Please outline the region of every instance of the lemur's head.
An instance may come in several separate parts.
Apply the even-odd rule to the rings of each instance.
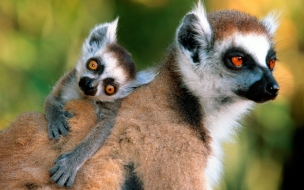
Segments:
[[[142,72],[136,73],[136,69],[130,53],[126,51],[123,47],[116,43],[116,31],[118,20],[118,19],[110,23],[101,24],[92,29],[88,37],[85,41],[82,48],[82,55],[77,64],[76,69],[79,89],[82,94],[88,98],[103,101],[113,101],[116,99],[122,98],[126,96],[139,86],[150,82],[154,77],[153,73],[149,72]]]
[[[186,15],[177,31],[176,37],[176,41],[180,66],[182,68],[184,81],[194,93],[200,96],[204,95],[212,97],[216,97],[218,101],[224,103],[243,99],[261,103],[270,100],[275,99],[278,94],[279,86],[272,74],[277,59],[273,37],[278,25],[272,14],[261,20],[242,12],[231,10],[218,11],[206,14],[203,6],[199,3],[197,7],[191,12]]]

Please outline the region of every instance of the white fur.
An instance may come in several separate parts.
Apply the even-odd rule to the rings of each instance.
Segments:
[[[117,17],[115,20],[109,23],[108,24],[108,29],[106,39],[107,37],[108,43],[110,43],[116,42],[116,34],[118,22],[119,18]]]
[[[258,64],[264,67],[268,67],[266,63],[266,58],[268,51],[270,48],[270,44],[268,39],[267,36],[263,35],[257,35],[253,33],[251,34],[244,35],[238,34],[233,35],[233,42],[236,46],[237,47],[241,47],[245,49],[248,52],[256,59]]]
[[[122,83],[127,80],[127,78],[126,73],[125,73],[123,68],[122,67],[118,65],[118,61],[115,56],[111,52],[109,53],[107,52],[102,55],[103,59],[106,60],[105,63],[105,69],[102,75],[102,78],[106,78],[110,77],[111,78],[115,78],[116,81],[121,84]]]
[[[76,80],[73,80],[72,82],[65,85],[63,89],[62,96],[63,94],[62,99],[66,101],[71,100],[80,99],[81,97],[81,95],[79,91],[78,82],[77,84]]]
[[[204,34],[205,37],[207,35],[211,37],[212,31],[211,26],[210,26],[208,21],[207,18],[205,8],[200,1],[199,1],[197,5],[191,13],[196,14],[200,21],[198,24],[201,26],[196,28],[199,30],[197,31]]]
[[[207,19],[207,17],[205,9],[201,2],[199,1],[197,5],[193,10],[193,11],[188,14],[194,14],[198,17],[199,21],[200,22],[194,23],[193,27],[199,35],[198,35],[196,40],[198,40],[200,44],[201,44],[204,46],[210,43],[212,39],[212,30],[210,25]],[[178,44],[178,34],[177,34],[180,29],[182,25],[182,23],[177,30],[176,37],[176,41]],[[189,54],[189,51],[185,49],[182,50],[185,51]]]
[[[240,126],[238,123],[242,116],[247,113],[251,107],[253,103],[247,100],[243,100],[222,109],[217,112],[209,113],[205,118],[205,123],[204,121],[205,126],[209,129],[210,135],[212,138],[211,147],[213,152],[208,161],[206,172],[207,180],[211,186],[215,185],[220,181],[223,167],[222,160],[223,155],[222,146],[223,142],[231,140],[235,132]]]
[[[278,19],[281,14],[281,13],[274,12],[270,12],[265,18],[261,20],[262,23],[266,28],[271,36],[273,36],[275,33],[279,25]]]
[[[106,45],[116,42],[116,33],[118,21],[118,18],[115,19],[115,20],[109,23],[104,23],[96,26],[91,30],[89,35],[86,39],[82,47],[82,54],[86,56],[87,57],[92,57],[92,55],[96,53],[99,49],[104,49]],[[98,33],[98,30],[102,30],[103,28],[107,28],[105,36],[100,36],[100,42],[103,42],[97,45],[99,45],[100,46],[94,45],[90,45],[90,41],[92,36],[94,33]]]

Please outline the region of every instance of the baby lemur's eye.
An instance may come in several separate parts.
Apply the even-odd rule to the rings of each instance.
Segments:
[[[104,87],[106,88],[104,89],[106,94],[109,95],[113,95],[116,91],[116,87],[114,85],[108,84]]]
[[[87,64],[88,69],[93,70],[94,70],[94,71],[98,69],[98,64],[95,60],[91,60],[90,62],[89,60],[88,66]]]
[[[276,63],[276,59],[271,59],[268,63],[269,68],[272,70],[274,69]]]
[[[233,56],[233,58],[232,56],[230,60],[232,64],[236,67],[241,67],[242,66],[244,61],[243,57],[239,56]]]

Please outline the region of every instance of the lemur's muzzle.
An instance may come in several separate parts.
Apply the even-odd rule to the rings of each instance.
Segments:
[[[277,97],[279,90],[279,86],[278,84],[272,75],[273,74],[264,74],[264,76],[258,81],[257,81],[251,85],[247,91],[248,92],[240,92],[242,95],[249,99],[258,103],[262,103],[267,101],[275,99]]]
[[[84,92],[85,95],[94,96],[96,94],[97,90],[97,88],[93,86],[92,82],[95,80],[88,77],[84,77],[80,79],[79,84],[80,89]]]

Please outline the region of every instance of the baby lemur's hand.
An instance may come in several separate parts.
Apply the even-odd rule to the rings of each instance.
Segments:
[[[54,119],[49,120],[48,129],[49,137],[52,139],[59,139],[60,137],[60,135],[66,135],[68,134],[69,126],[67,119],[73,117],[73,116],[70,112],[66,111],[61,111],[63,112],[58,112],[56,117],[54,117]]]
[[[74,182],[77,171],[80,167],[78,167],[77,160],[77,155],[72,153],[75,153],[73,152],[68,152],[70,153],[66,153],[59,156],[55,162],[55,166],[54,167],[50,169],[51,176],[51,180],[57,183],[58,186],[61,187],[65,186],[67,187],[71,187]]]

